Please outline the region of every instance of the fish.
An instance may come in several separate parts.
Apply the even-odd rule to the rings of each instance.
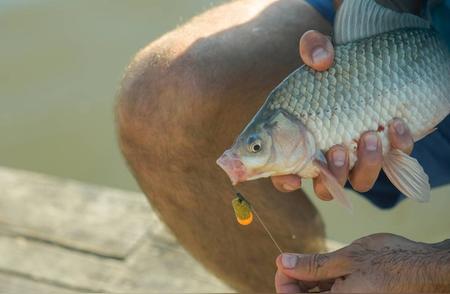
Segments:
[[[236,193],[236,197],[232,200],[232,206],[234,210],[237,222],[241,225],[246,226],[252,223],[253,221],[253,215],[252,208],[250,204],[240,193]]]
[[[341,144],[349,151],[349,167],[352,168],[357,160],[357,146],[360,136],[367,131],[377,131],[381,140],[383,152],[383,170],[393,185],[406,196],[420,202],[430,201],[430,192],[429,178],[418,161],[400,150],[391,148],[386,127],[395,118],[401,118],[410,129],[414,141],[418,141],[434,130],[435,126],[450,113],[450,53],[445,43],[426,20],[411,14],[397,12],[384,7],[371,0],[345,0],[336,14],[333,38],[335,49],[334,63],[327,71],[319,72],[303,65],[289,75],[270,93],[265,102],[237,138],[232,146],[219,157],[217,163],[228,175],[233,185],[242,182],[266,177],[293,174],[306,178],[322,177],[325,186],[336,201],[350,210],[352,206],[343,188],[328,169],[324,154],[332,145]]]

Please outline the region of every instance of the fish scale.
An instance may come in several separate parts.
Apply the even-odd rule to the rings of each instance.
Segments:
[[[350,146],[353,140],[357,140],[365,131],[376,130],[381,126],[386,126],[388,122],[394,118],[401,118],[406,122],[415,138],[429,130],[450,112],[450,84],[448,79],[450,75],[450,57],[447,50],[434,31],[426,29],[402,29],[336,47],[334,65],[329,71],[317,72],[304,66],[292,73],[272,92],[258,115],[262,119],[277,110],[282,109],[299,119],[313,135],[318,148],[325,151],[335,144]],[[388,144],[385,131],[380,134],[384,145]]]

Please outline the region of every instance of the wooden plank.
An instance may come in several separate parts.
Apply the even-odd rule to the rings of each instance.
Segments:
[[[0,274],[0,293],[35,293],[58,294],[72,294],[79,293],[79,291],[74,291],[59,287],[53,285],[31,280],[26,278],[15,276],[14,275]]]
[[[171,245],[164,243],[159,244],[149,237],[126,261],[126,266],[127,270],[123,272],[123,275],[116,280],[113,289],[120,286],[125,292],[135,292],[143,289],[161,292],[196,292],[211,293],[215,292],[226,293],[235,292],[229,287],[208,272],[201,266],[176,242]]]
[[[4,252],[0,261],[0,272],[5,272],[29,278],[35,280],[40,280],[83,291],[101,292],[106,290],[108,284],[111,284],[117,274],[123,269],[122,265],[123,261],[98,257],[69,250],[40,242],[29,241],[20,237],[16,238],[4,235],[0,237],[0,252]]]
[[[142,194],[97,187],[67,180],[61,180],[33,173],[12,170],[0,167],[0,252],[4,252],[0,261],[0,273],[7,273],[5,279],[12,275],[18,276],[5,283],[5,289],[23,288],[32,287],[36,280],[46,284],[40,286],[44,292],[46,285],[56,285],[74,290],[96,292],[231,292],[232,290],[210,274],[191,257],[176,241],[148,204]],[[328,248],[333,249],[343,245],[330,242]]]
[[[142,194],[83,184],[75,181],[58,179],[33,173],[8,169],[0,167],[0,230],[7,230],[35,238],[45,240],[81,250],[94,252],[100,255],[118,258],[124,258],[147,232],[149,228],[156,228],[152,231],[158,234],[164,227],[153,212]]]
[[[127,261],[100,257],[70,250],[49,244],[29,240],[19,237],[0,235],[0,252],[5,252],[0,259],[0,272],[13,274],[75,290],[94,292],[171,292],[183,292],[187,291],[198,292],[231,292],[229,289],[203,269],[178,245],[174,243],[170,246],[159,241],[155,242],[149,237]]]

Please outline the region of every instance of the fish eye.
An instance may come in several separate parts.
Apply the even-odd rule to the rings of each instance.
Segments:
[[[259,152],[262,148],[262,142],[260,138],[255,136],[250,136],[248,140],[248,148],[250,152],[255,153]]]

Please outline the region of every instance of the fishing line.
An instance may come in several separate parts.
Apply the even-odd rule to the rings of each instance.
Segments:
[[[251,210],[254,214],[274,244],[280,253],[281,255],[283,252],[281,248],[269,230],[265,224],[262,220],[258,213],[257,213],[255,209],[251,204]],[[250,202],[238,191],[232,186],[232,188],[237,197],[239,197],[243,199],[248,203],[250,204]]]
[[[266,226],[262,220],[259,216],[254,208],[252,206],[252,211],[253,211],[256,217],[267,233],[279,251],[281,255],[283,252],[278,244],[271,233]]]

